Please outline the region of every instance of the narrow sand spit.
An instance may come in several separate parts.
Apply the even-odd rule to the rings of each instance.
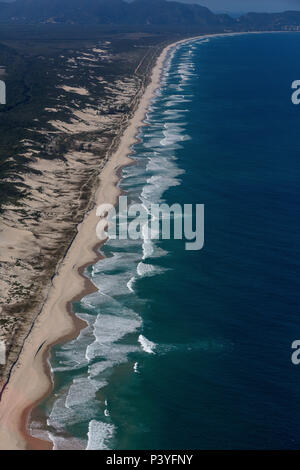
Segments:
[[[52,386],[48,361],[50,347],[56,343],[75,337],[85,324],[71,313],[71,302],[75,299],[82,298],[84,294],[93,290],[91,284],[82,274],[85,267],[95,262],[100,256],[95,251],[100,242],[96,236],[96,226],[99,220],[96,214],[96,207],[102,203],[116,204],[117,198],[120,192],[117,186],[120,168],[132,162],[128,156],[135,141],[138,129],[142,124],[148,107],[155,91],[159,87],[162,69],[170,49],[181,43],[196,39],[204,38],[209,36],[200,36],[179,41],[166,47],[159,57],[152,73],[152,79],[140,101],[139,105],[121,139],[118,149],[111,157],[101,173],[99,188],[95,196],[95,206],[86,216],[84,220],[78,227],[78,232],[65,257],[59,265],[46,301],[39,316],[26,340],[20,356],[12,371],[9,381],[2,395],[0,405],[0,449],[6,450],[39,449],[52,449],[52,443],[32,438],[27,431],[27,423],[29,414],[32,408],[51,391]],[[75,90],[81,94],[84,90]]]

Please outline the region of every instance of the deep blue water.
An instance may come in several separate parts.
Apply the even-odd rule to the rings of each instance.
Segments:
[[[131,201],[205,204],[205,245],[201,251],[186,251],[183,241],[165,240],[144,248],[141,241],[111,241],[102,249],[107,258],[88,271],[100,291],[75,304],[75,311],[91,325],[77,340],[54,349],[52,360],[55,377],[55,393],[42,405],[48,416],[49,431],[58,448],[69,448],[79,444],[87,448],[144,449],[293,449],[300,446],[300,368],[291,363],[291,343],[300,337],[299,303],[300,251],[299,235],[300,223],[300,148],[298,143],[300,124],[300,108],[291,103],[291,82],[300,78],[300,34],[290,33],[250,35],[197,41],[177,48],[169,63],[161,89],[152,105],[135,151],[136,164],[125,169],[121,188],[127,191]]]

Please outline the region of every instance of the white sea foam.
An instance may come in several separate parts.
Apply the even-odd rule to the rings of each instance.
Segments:
[[[127,284],[128,290],[133,293],[134,291],[133,286],[136,278],[135,277],[134,275],[133,277],[131,277]]]
[[[90,302],[88,297],[85,297],[81,299],[81,303],[86,307],[90,309],[94,309],[94,305]],[[93,278],[94,269],[93,267],[92,276]]]
[[[47,420],[47,424],[50,438],[54,444],[56,450],[62,450],[74,446],[74,448],[85,448],[87,442],[70,439],[65,436],[66,422],[69,426],[73,426],[83,422],[92,420],[97,412],[97,404],[93,395],[96,388],[92,381],[85,377],[81,377],[74,388],[70,387],[71,391],[66,388],[60,391],[59,395],[55,401],[50,414]],[[76,387],[80,384],[81,388],[79,391]],[[68,400],[70,406],[65,406]]]
[[[135,351],[135,347],[116,343],[127,334],[134,332],[141,326],[142,321],[138,315],[133,313],[131,318],[105,314],[98,315],[94,328],[95,341],[88,346],[86,352],[86,356],[89,361],[97,357],[102,358],[107,358],[114,363],[120,363],[126,361],[128,353]]]
[[[183,118],[188,110],[189,109],[175,109],[171,110],[169,109],[165,109],[162,114],[165,116],[166,116],[166,120],[168,119],[172,120],[173,123],[174,119],[178,120],[183,119]]]
[[[85,355],[86,347],[90,344],[93,330],[93,325],[96,319],[95,315],[81,314],[80,313],[79,317],[88,323],[88,326],[82,330],[77,338],[71,341],[60,346],[59,350],[56,353],[56,359],[59,364],[52,368],[54,372],[58,372],[78,370],[82,368],[87,362]]]
[[[109,450],[109,440],[113,438],[115,431],[115,426],[111,424],[95,420],[91,420],[89,424],[88,437],[88,442],[86,450]]]
[[[178,143],[178,142],[182,142],[190,139],[191,138],[187,135],[180,134],[173,131],[174,132],[168,131],[163,131],[164,137],[165,138],[161,139],[160,144],[163,146],[171,146]]]
[[[177,175],[175,173],[174,176],[167,176],[161,175],[163,176],[154,175],[150,177],[147,181],[148,184],[144,187],[140,198],[143,202],[147,204],[156,203],[160,202],[165,191],[171,187],[174,187],[180,185],[180,180],[177,179]],[[183,172],[178,170],[178,176]]]
[[[93,383],[93,382],[85,377],[81,377],[73,380],[73,382],[70,388],[66,399],[65,406],[70,409],[75,406],[82,405],[88,401],[93,400],[98,389]]]
[[[97,305],[97,298],[100,294],[112,297],[116,295],[124,295],[128,294],[128,283],[135,273],[135,264],[139,258],[138,248],[140,247],[140,242],[131,244],[127,241],[117,241],[119,242],[112,245],[116,250],[121,242],[123,242],[125,246],[132,247],[133,252],[115,252],[113,256],[103,260],[103,266],[101,262],[97,264],[94,271],[93,281],[99,290],[100,291],[93,296],[89,296],[89,300],[92,300],[93,306]]]
[[[143,243],[142,245],[143,255],[142,259],[144,260],[150,257],[154,252],[154,245],[150,237],[150,232],[149,228],[148,223],[147,223],[143,225],[142,230]],[[154,232],[152,231],[151,235],[153,236]]]
[[[150,257],[154,252],[154,245],[150,239],[144,239],[143,246],[142,244],[143,252],[143,257],[142,259],[144,260]]]
[[[66,407],[66,400],[68,391],[64,389],[65,390],[60,391],[60,394],[55,401],[50,414],[47,420],[47,424],[51,433],[58,436],[62,434],[65,430],[66,422],[70,426],[75,425],[87,419],[93,419],[94,414],[95,410],[94,400],[85,402],[79,406],[70,408]]]
[[[95,379],[100,378],[101,382],[103,379],[101,375],[102,373],[108,369],[113,366],[113,362],[109,360],[103,360],[89,365],[88,370],[89,379]],[[105,386],[107,382],[103,380],[103,386]],[[96,384],[95,380],[92,381]]]
[[[160,268],[158,268],[150,264],[145,264],[147,263],[140,262],[137,267],[137,274],[142,277],[143,276],[147,276],[152,275],[158,272],[159,272]]]
[[[146,171],[152,173],[161,175],[162,173],[167,175],[171,175],[174,177],[179,176],[179,175],[184,173],[184,171],[178,168],[176,164],[176,157],[172,155],[167,158],[163,159],[160,157],[150,157],[147,164]]]
[[[138,340],[141,345],[142,348],[146,353],[151,354],[155,354],[155,352],[154,351],[157,345],[153,342],[149,340],[144,336],[143,335],[139,335]]]

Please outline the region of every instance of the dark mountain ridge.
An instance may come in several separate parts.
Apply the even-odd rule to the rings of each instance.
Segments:
[[[11,4],[0,2],[0,22],[6,22],[23,23],[50,22],[116,24],[200,24],[230,24],[234,21],[227,15],[215,15],[207,8],[196,5],[192,5],[175,2],[169,2],[165,0],[136,0],[130,3],[120,0],[17,0]]]
[[[129,3],[124,0],[16,0],[15,2],[9,3],[0,2],[0,23],[15,24],[27,24],[50,23],[120,25],[156,25],[196,27],[214,30],[226,29],[237,30],[259,30],[264,29],[273,30],[300,29],[300,11],[289,11],[281,13],[250,13],[234,19],[225,14],[214,14],[208,8],[195,4],[189,4],[164,0],[135,0]]]

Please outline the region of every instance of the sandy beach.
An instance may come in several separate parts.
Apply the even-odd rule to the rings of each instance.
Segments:
[[[72,313],[72,302],[95,290],[95,288],[88,279],[83,276],[85,267],[94,263],[101,257],[97,250],[101,242],[96,235],[96,227],[99,219],[96,215],[96,209],[99,204],[105,203],[116,204],[120,191],[118,187],[121,168],[131,163],[130,155],[132,146],[135,142],[139,127],[143,125],[144,118],[155,90],[159,87],[164,63],[171,49],[181,43],[208,36],[206,35],[185,39],[169,45],[161,53],[152,72],[151,80],[144,93],[134,114],[120,140],[119,147],[112,155],[99,176],[99,186],[94,199],[94,207],[85,217],[82,223],[78,227],[77,233],[63,261],[59,264],[45,303],[25,342],[19,359],[13,368],[8,382],[1,397],[0,408],[0,449],[4,450],[47,449],[52,449],[52,443],[31,437],[27,430],[27,424],[30,411],[52,390],[52,383],[49,362],[49,353],[52,345],[76,337],[85,324]],[[222,36],[217,34],[213,36]]]

